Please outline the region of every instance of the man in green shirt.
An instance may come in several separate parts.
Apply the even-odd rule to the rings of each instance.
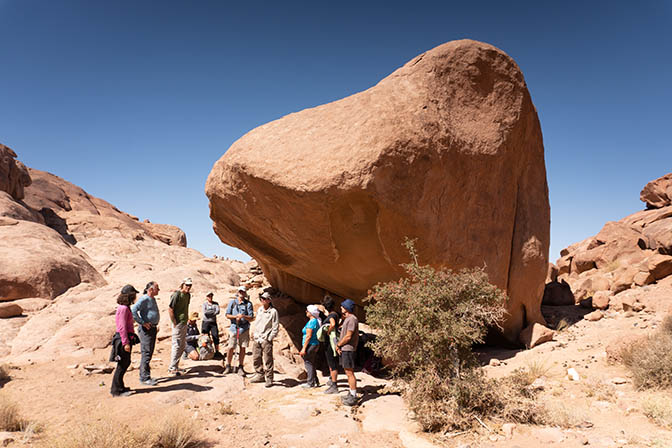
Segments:
[[[178,367],[180,359],[185,349],[186,343],[187,324],[189,311],[190,296],[190,292],[192,285],[192,278],[185,278],[182,282],[179,290],[174,292],[171,296],[169,306],[169,315],[173,326],[172,335],[171,363],[169,368],[169,372],[179,375],[185,372]]]

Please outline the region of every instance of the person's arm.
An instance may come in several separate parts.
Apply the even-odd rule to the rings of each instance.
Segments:
[[[225,317],[231,320],[236,320],[238,316],[232,314],[233,312],[233,301],[230,301],[225,312]]]
[[[336,321],[333,317],[329,319],[329,327],[327,331],[327,335],[328,333],[329,335],[336,326]]]
[[[220,308],[218,303],[213,303],[214,307],[214,316],[218,315],[220,312]]]
[[[341,338],[336,345],[336,351],[340,355],[342,346],[349,343],[355,330],[351,324],[353,323],[349,321],[347,325],[344,323],[342,330],[345,330],[345,334]]]
[[[116,323],[117,331],[119,334],[125,351],[130,352],[130,341],[128,335],[129,332],[133,333],[133,328],[128,328],[127,318],[130,311],[129,307],[125,306],[121,306],[119,312],[116,316]]]
[[[205,301],[202,306],[202,314],[206,317],[211,318],[209,317],[213,317],[212,312],[209,310],[208,303],[209,302]]]
[[[175,303],[177,299],[178,292],[176,290],[171,296],[168,312],[169,312],[169,316],[173,325],[177,325],[177,321],[175,316],[174,309]]]
[[[307,328],[306,331],[306,335],[304,343],[302,349],[299,355],[303,357],[307,354],[306,353],[310,340],[312,336],[313,330],[312,328]]]
[[[277,310],[273,309],[272,316],[272,327],[271,332],[269,336],[269,341],[273,341],[277,335],[279,330],[279,318]]]
[[[136,303],[131,306],[131,310],[134,321],[140,325],[144,325],[145,321],[142,317],[142,311],[144,311],[144,304],[146,300],[143,295]]]

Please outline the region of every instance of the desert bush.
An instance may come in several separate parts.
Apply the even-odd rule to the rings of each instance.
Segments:
[[[672,387],[672,316],[667,316],[658,331],[631,344],[623,349],[620,354],[623,364],[629,369],[632,374],[634,386],[640,389],[646,389],[657,388],[664,389]]]
[[[616,388],[611,384],[607,383],[602,380],[594,378],[588,378],[582,384],[582,388],[587,398],[593,398],[597,400],[612,402],[616,402]]]
[[[457,273],[447,269],[437,269],[419,264],[413,241],[405,241],[413,262],[403,266],[407,275],[398,281],[376,285],[367,298],[366,314],[368,323],[377,330],[377,339],[371,345],[376,355],[388,361],[392,377],[403,384],[402,392],[409,406],[425,431],[470,428],[479,419],[492,417],[523,423],[539,423],[543,418],[541,409],[534,401],[529,372],[517,371],[511,376],[496,380],[487,378],[478,366],[471,346],[483,342],[489,328],[496,326],[503,315],[506,297],[499,289],[490,284],[483,269],[463,270]]]
[[[3,395],[0,395],[0,431],[6,431],[13,432],[24,431],[32,426],[32,422],[22,416],[18,406],[8,398]]]
[[[644,397],[641,402],[642,410],[645,415],[650,418],[660,426],[672,428],[672,397],[659,394],[649,394]]]
[[[203,441],[197,435],[197,430],[188,416],[181,414],[170,414],[157,424],[137,427],[118,422],[105,422],[85,423],[69,431],[65,434],[47,440],[45,446],[57,448],[87,448],[91,447],[102,448],[199,448],[205,446]]]
[[[413,262],[403,265],[407,276],[396,282],[382,283],[375,286],[367,298],[366,314],[368,323],[378,331],[376,341],[371,344],[375,354],[389,361],[394,374],[401,377],[412,376],[431,368],[442,378],[450,378],[459,374],[460,370],[475,365],[475,359],[471,350],[474,343],[482,343],[489,328],[495,326],[503,316],[506,297],[503,292],[488,282],[488,278],[483,269],[463,270],[457,273],[447,269],[435,269],[431,266],[419,265],[413,241],[406,240],[406,245]]]
[[[543,408],[543,417],[542,421],[546,425],[564,428],[568,429],[576,427],[588,420],[588,415],[585,410],[569,404],[561,400],[546,402]]]

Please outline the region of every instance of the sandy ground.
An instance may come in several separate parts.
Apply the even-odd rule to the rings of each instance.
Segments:
[[[607,312],[606,318],[596,322],[581,321],[582,311],[577,307],[543,308],[550,322],[565,318],[574,323],[556,335],[555,340],[530,350],[489,349],[479,353],[488,374],[495,377],[505,375],[519,367],[539,372],[543,389],[539,397],[555,413],[558,422],[570,427],[517,425],[508,436],[501,430],[504,422],[486,421],[487,429],[475,422],[473,430],[463,434],[423,434],[409,417],[402,399],[396,395],[379,395],[386,381],[361,373],[357,374],[363,396],[359,406],[352,408],[344,407],[337,396],[322,394],[325,387],[304,391],[296,380],[276,373],[276,385],[269,389],[236,375],[222,375],[221,361],[182,361],[182,367],[188,368],[187,375],[176,377],[168,375],[167,366],[170,353],[170,339],[160,340],[152,365],[153,375],[161,380],[156,387],[147,387],[139,383],[137,369],[127,372],[125,383],[135,391],[130,397],[114,398],[108,393],[112,374],[88,374],[83,366],[89,364],[106,365],[108,350],[97,351],[89,358],[58,359],[47,363],[24,363],[11,369],[12,378],[0,391],[18,403],[23,413],[41,424],[45,431],[25,441],[18,435],[8,446],[31,446],[70,431],[80,425],[127,423],[138,428],[177,411],[190,420],[212,447],[367,447],[372,446],[422,448],[432,446],[526,448],[545,446],[572,447],[672,447],[672,432],[655,424],[642,413],[642,401],[648,394],[636,391],[623,366],[608,364],[605,349],[609,343],[629,335],[645,334],[655,329],[664,315],[651,312],[632,314]],[[571,367],[580,374],[579,382],[568,379],[566,370]],[[134,347],[133,366],[137,366],[140,355]],[[341,375],[339,384],[343,393],[346,388],[345,376]],[[250,356],[246,360],[246,371],[252,372]]]

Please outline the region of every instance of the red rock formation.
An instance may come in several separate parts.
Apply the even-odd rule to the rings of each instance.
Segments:
[[[25,166],[20,162],[16,160],[16,153],[7,146],[0,144],[0,191],[4,191],[10,194],[14,199],[19,200],[23,199],[24,195],[24,188],[30,185],[31,179]]]
[[[647,208],[651,209],[654,208],[659,208],[672,205],[672,173],[670,173],[648,183],[643,189],[640,194],[640,199],[647,204]]]
[[[206,185],[215,232],[223,242],[240,248],[258,260],[271,284],[302,301],[316,301],[324,290],[360,301],[374,283],[396,279],[402,274],[399,264],[409,260],[403,245],[404,237],[417,238],[421,262],[454,268],[485,266],[492,282],[509,292],[508,316],[504,326],[506,336],[513,341],[525,325],[543,321],[540,308],[547,263],[550,219],[542,137],[537,115],[520,70],[511,58],[495,47],[471,40],[448,42],[415,58],[370,89],[335,102],[295,113],[261,126],[238,140],[214,166]]]

